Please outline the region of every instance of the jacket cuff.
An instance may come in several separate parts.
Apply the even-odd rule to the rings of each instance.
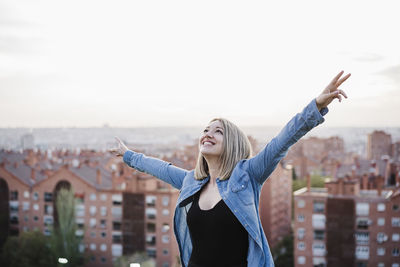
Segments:
[[[134,154],[134,152],[130,150],[128,150],[124,153],[123,158],[123,160],[126,164],[130,166],[130,163]]]

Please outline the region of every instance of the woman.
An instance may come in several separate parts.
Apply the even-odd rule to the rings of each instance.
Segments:
[[[227,266],[231,267],[254,266],[274,266],[268,243],[261,225],[258,208],[260,192],[263,184],[292,145],[313,128],[324,121],[323,117],[328,111],[327,106],[337,97],[340,103],[343,96],[347,98],[346,94],[338,88],[341,84],[349,78],[350,73],[343,77],[342,70],[331,82],[320,95],[309,103],[302,112],[293,117],[277,136],[271,140],[261,152],[251,159],[251,149],[249,141],[245,135],[237,126],[225,119],[213,119],[205,129],[199,140],[199,153],[198,160],[195,170],[189,171],[173,166],[169,163],[131,151],[117,138],[118,148],[110,150],[117,156],[122,156],[125,163],[140,171],[148,173],[170,184],[181,191],[176,206],[174,220],[174,230],[180,251],[181,262],[183,267]]]

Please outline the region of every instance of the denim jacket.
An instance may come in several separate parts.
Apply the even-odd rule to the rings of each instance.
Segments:
[[[248,266],[253,267],[263,266],[268,267],[274,266],[273,260],[267,240],[261,224],[259,212],[259,199],[262,185],[274,170],[281,159],[286,155],[289,148],[311,129],[324,122],[323,116],[328,112],[328,108],[324,108],[319,111],[316,105],[316,99],[313,99],[303,110],[292,118],[276,137],[271,140],[258,154],[250,159],[245,159],[238,162],[228,180],[215,179],[222,199],[248,232],[249,244],[247,259]],[[138,170],[152,175],[180,190],[174,214],[174,231],[180,252],[182,266],[187,267],[192,252],[192,244],[186,220],[187,213],[191,206],[192,197],[208,181],[209,177],[202,180],[195,180],[193,171],[188,171],[174,166],[170,163],[138,153],[129,150],[124,154],[123,159],[126,164]]]

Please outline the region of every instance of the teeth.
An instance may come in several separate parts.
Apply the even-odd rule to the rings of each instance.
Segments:
[[[203,143],[204,145],[207,144],[213,145],[211,142],[207,141]]]

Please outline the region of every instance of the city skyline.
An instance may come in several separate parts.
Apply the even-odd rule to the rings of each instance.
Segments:
[[[40,3],[7,1],[0,2],[0,127],[97,127],[107,124],[114,127],[190,126],[206,125],[213,117],[226,117],[241,126],[282,126],[321,92],[339,70],[352,73],[352,77],[344,84],[343,89],[349,97],[340,103],[336,100],[329,106],[330,112],[325,116],[326,122],[319,127],[399,127],[400,97],[400,39],[395,36],[396,25],[400,24],[395,1],[357,3],[345,1],[323,2],[306,0],[301,2],[292,1],[277,3],[260,2],[244,3],[228,1],[193,3],[177,1],[143,3],[119,1],[109,5],[106,1],[65,2],[41,1]]]

